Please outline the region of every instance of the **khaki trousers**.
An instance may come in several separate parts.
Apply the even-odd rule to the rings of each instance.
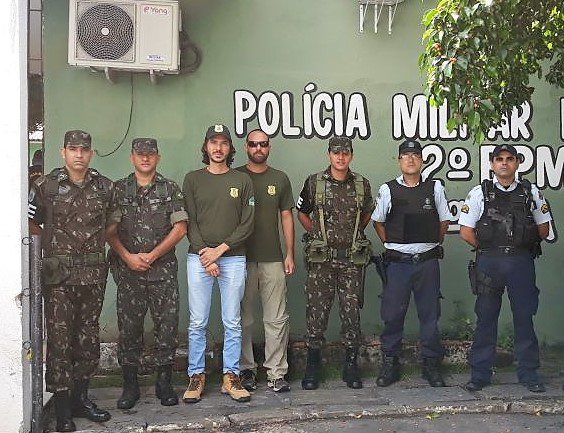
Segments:
[[[283,262],[247,262],[247,274],[245,292],[241,305],[242,335],[242,351],[240,365],[241,370],[247,369],[256,370],[257,366],[254,357],[252,343],[252,326],[254,322],[253,314],[257,296],[260,295],[263,313],[263,318],[265,337],[265,358],[264,367],[268,369],[267,374],[269,380],[281,378],[288,372],[287,349],[289,338],[289,318],[286,298],[287,290]]]

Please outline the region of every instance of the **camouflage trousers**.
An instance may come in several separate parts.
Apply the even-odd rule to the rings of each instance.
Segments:
[[[99,333],[99,318],[102,307],[105,289],[105,282],[91,285],[68,285],[48,286],[44,292],[44,310],[46,322],[47,340],[46,375],[46,389],[50,392],[72,389],[74,380],[88,379],[94,374],[98,367],[100,354]]]
[[[155,346],[154,357],[155,365],[159,366],[173,364],[176,350],[178,343],[177,338],[179,315],[179,301],[178,283],[176,278],[162,281],[145,281],[141,279],[131,280],[124,278],[118,281],[117,300],[117,310],[119,334],[119,341],[118,360],[121,365],[134,365],[139,366],[141,355],[143,351],[144,319],[149,309],[154,326]]]
[[[306,309],[307,342],[309,348],[319,348],[323,345],[329,317],[333,302],[336,293],[339,299],[339,313],[341,324],[341,338],[344,346],[348,348],[358,348],[361,341],[359,296],[362,282],[363,268],[347,262],[332,261],[319,264],[315,263],[309,264],[309,268],[305,290],[307,298]]]

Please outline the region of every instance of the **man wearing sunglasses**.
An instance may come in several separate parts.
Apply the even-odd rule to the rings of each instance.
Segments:
[[[108,242],[112,249],[109,255],[112,274],[117,285],[117,310],[119,334],[119,345],[118,360],[122,368],[123,378],[123,392],[117,403],[118,409],[131,409],[141,397],[137,378],[143,347],[144,321],[148,309],[154,324],[155,346],[155,363],[157,374],[155,394],[163,406],[178,405],[178,398],[171,385],[172,372],[177,344],[178,304],[177,260],[174,247],[186,235],[188,217],[184,207],[184,198],[176,183],[163,177],[157,170],[160,159],[157,142],[155,138],[135,138],[132,142],[130,158],[135,170],[127,177],[116,182],[112,199],[111,222],[106,231]]]
[[[267,370],[268,387],[276,392],[290,391],[290,387],[284,376],[288,372],[287,349],[289,334],[289,320],[286,297],[286,277],[294,273],[294,228],[292,210],[294,206],[291,184],[286,174],[269,166],[267,162],[271,147],[268,135],[258,128],[248,133],[244,147],[248,157],[247,163],[237,169],[249,175],[253,183],[255,195],[255,220],[253,233],[246,242],[247,273],[245,293],[241,306],[242,331],[241,383],[249,391],[257,390],[256,371],[257,365],[254,359],[252,340],[253,315],[256,298],[260,297],[262,307],[265,338],[265,360],[263,365]],[[285,246],[286,256],[282,253],[279,230],[279,218],[281,223]]]
[[[476,296],[475,311],[477,318],[473,344],[468,358],[472,373],[466,388],[471,391],[478,391],[490,384],[497,340],[497,329],[503,293],[506,288],[512,312],[515,338],[515,356],[518,362],[517,372],[518,380],[531,392],[545,392],[545,388],[537,372],[539,365],[539,347],[533,324],[533,318],[537,311],[539,300],[539,291],[536,285],[534,259],[540,255],[540,242],[549,235],[549,224],[552,219],[549,207],[538,188],[525,179],[519,180],[516,175],[520,163],[518,153],[514,146],[503,144],[496,146],[490,156],[490,164],[494,175],[493,180],[484,180],[482,184],[471,190],[462,208],[459,220],[461,238],[477,250],[472,288]]]
[[[378,193],[376,208],[372,216],[376,232],[386,249],[384,253],[385,273],[381,306],[381,312],[384,328],[380,338],[382,354],[382,364],[376,385],[385,387],[399,380],[400,376],[399,356],[402,342],[405,317],[413,291],[420,324],[421,353],[423,362],[422,376],[434,387],[445,386],[440,370],[440,363],[444,355],[438,330],[440,288],[439,259],[443,257],[441,244],[448,228],[451,215],[441,181],[423,179],[421,173],[423,161],[421,144],[416,141],[408,140],[400,144],[398,159],[401,175],[381,186]]]
[[[321,368],[321,351],[332,305],[336,293],[339,299],[339,313],[341,321],[341,335],[346,354],[342,377],[349,388],[363,388],[358,365],[358,353],[361,342],[360,311],[363,300],[363,281],[365,267],[370,260],[370,244],[363,233],[374,207],[369,182],[362,176],[351,171],[349,167],[353,157],[353,148],[351,139],[347,137],[334,137],[329,140],[328,153],[330,165],[326,170],[308,177],[297,201],[298,219],[306,231],[305,257],[308,271],[305,290],[307,298],[306,307],[307,345],[308,349],[306,370],[302,383],[302,389],[311,390],[318,388]]]

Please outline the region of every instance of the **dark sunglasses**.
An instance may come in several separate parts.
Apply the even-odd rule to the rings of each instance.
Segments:
[[[267,148],[269,145],[269,141],[247,141],[247,146],[251,148],[255,148],[258,146],[262,148]]]

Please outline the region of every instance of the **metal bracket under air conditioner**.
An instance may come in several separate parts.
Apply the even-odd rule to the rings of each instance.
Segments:
[[[363,34],[365,18],[370,5],[374,5],[374,32],[378,33],[378,24],[383,10],[385,6],[388,6],[388,34],[392,34],[392,24],[394,19],[398,4],[405,0],[359,0],[359,32]]]
[[[108,81],[112,84],[115,84],[116,82],[115,71],[112,69],[108,67],[105,67],[104,70],[105,76]]]

